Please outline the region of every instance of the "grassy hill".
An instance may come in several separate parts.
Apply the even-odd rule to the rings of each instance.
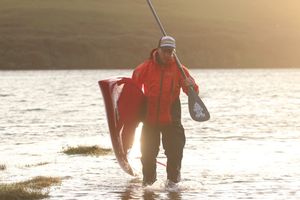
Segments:
[[[26,0],[1,0],[0,5],[0,69],[57,69],[80,68],[133,68],[147,57],[151,49],[156,46],[161,34],[145,0]],[[286,2],[278,0],[262,0],[258,1],[248,0],[239,1],[235,0],[190,0],[186,1],[178,0],[153,0],[154,5],[168,33],[177,39],[178,54],[184,64],[191,68],[238,67],[300,67],[300,3],[293,1]]]

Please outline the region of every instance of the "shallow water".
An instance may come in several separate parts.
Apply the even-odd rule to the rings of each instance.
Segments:
[[[141,177],[132,177],[124,173],[118,165],[113,154],[99,157],[69,156],[62,153],[62,149],[68,146],[87,145],[97,145],[107,148],[111,147],[103,101],[96,81],[112,76],[130,76],[131,71],[127,70],[30,71],[0,71],[0,164],[6,165],[7,169],[0,172],[0,183],[26,180],[35,176],[55,176],[64,177],[62,185],[50,188],[50,199],[166,199],[254,199],[283,200],[300,198],[300,173],[299,169],[300,159],[300,69],[254,69],[252,70],[191,70],[200,86],[201,96],[211,113],[211,120],[204,123],[198,123],[191,120],[188,113],[187,98],[182,94],[183,124],[186,130],[187,143],[185,149],[182,170],[182,182],[175,188],[169,188],[165,186],[166,175],[164,166],[158,164],[158,181],[152,186],[144,188],[141,185]],[[159,162],[166,163],[162,149],[159,156]]]

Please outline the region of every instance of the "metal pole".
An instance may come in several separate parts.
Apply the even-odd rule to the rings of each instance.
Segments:
[[[167,34],[157,14],[152,4],[151,0],[147,0],[147,2],[157,22],[160,28],[160,29],[164,36],[167,36]],[[188,78],[187,77],[182,67],[182,65],[178,57],[175,52],[173,54],[175,58],[177,65],[181,72],[184,78]],[[191,88],[193,89],[192,86]]]

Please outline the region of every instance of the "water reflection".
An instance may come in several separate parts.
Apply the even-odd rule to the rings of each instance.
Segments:
[[[164,199],[177,200],[181,200],[182,198],[181,190],[178,187],[174,188],[166,188],[165,184],[163,183],[156,183],[152,186],[144,187],[142,185],[142,181],[138,178],[134,178],[136,179],[133,179],[129,182],[128,183],[124,191],[125,192],[121,192],[120,196],[122,200],[142,199],[145,200],[157,200]]]
[[[159,199],[159,195],[157,193],[156,195],[154,191],[145,190],[143,194],[143,199],[146,200],[152,200]]]
[[[169,192],[168,193],[168,199],[173,200],[181,200],[182,198],[181,199],[182,196],[180,191],[171,191]]]

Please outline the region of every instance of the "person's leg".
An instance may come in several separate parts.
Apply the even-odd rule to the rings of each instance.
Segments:
[[[183,150],[185,143],[185,138],[184,129],[181,124],[177,123],[164,127],[162,131],[162,138],[163,146],[165,150],[165,153],[167,157],[167,176],[168,180],[173,181],[171,182],[177,183],[180,181],[181,177],[180,171],[181,169],[181,163],[183,155]]]
[[[160,140],[160,130],[156,127],[144,124],[143,129],[142,127],[141,142],[141,151],[142,157],[141,157],[143,176],[143,184],[145,185],[149,185],[153,184],[156,180],[156,158],[158,154],[159,150]]]

